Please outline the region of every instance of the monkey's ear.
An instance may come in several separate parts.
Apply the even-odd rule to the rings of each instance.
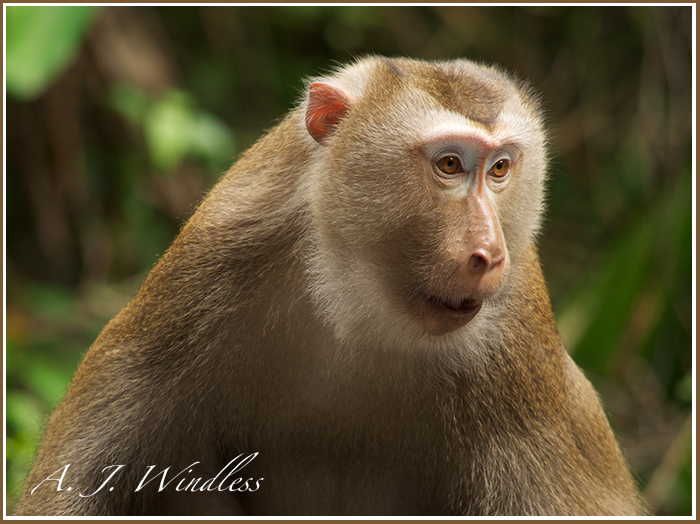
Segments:
[[[354,97],[343,88],[326,83],[315,82],[310,85],[309,96],[305,119],[307,129],[309,133],[319,144],[323,144],[326,139],[334,130],[341,119],[355,101]]]

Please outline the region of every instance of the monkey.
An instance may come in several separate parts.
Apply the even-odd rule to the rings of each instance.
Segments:
[[[593,387],[567,353],[558,334],[536,247],[544,209],[548,141],[541,104],[532,87],[500,68],[467,60],[427,61],[371,55],[307,82],[302,99],[278,124],[241,155],[198,206],[129,304],[107,324],[84,357],[62,401],[52,414],[16,512],[27,515],[644,515],[646,508]]]

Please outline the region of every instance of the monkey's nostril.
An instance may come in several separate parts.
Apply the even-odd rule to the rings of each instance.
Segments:
[[[486,270],[489,265],[488,261],[484,255],[479,253],[471,255],[469,262],[469,267],[470,271],[475,272],[481,272]]]

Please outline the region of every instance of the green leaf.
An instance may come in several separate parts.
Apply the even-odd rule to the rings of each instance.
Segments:
[[[88,27],[99,7],[91,6],[7,6],[6,11],[6,86],[9,93],[23,99],[31,99],[41,94],[74,57]]]
[[[146,110],[143,122],[144,130],[152,163],[155,168],[166,173],[173,170],[189,155],[201,158],[209,162],[218,169],[227,168],[234,151],[234,137],[228,128],[216,118],[196,107],[190,96],[184,92],[172,90],[161,99],[152,103]]]
[[[119,83],[111,88],[108,102],[111,107],[129,121],[134,127],[140,127],[145,114],[150,103],[148,96],[139,87],[124,83]]]
[[[12,434],[7,436],[6,443],[6,450],[8,458],[6,468],[7,480],[6,489],[8,514],[12,513],[12,505],[16,503],[20,496],[31,467],[39,441],[38,435],[41,433],[38,430],[33,432],[23,431],[12,432]]]
[[[6,413],[8,429],[14,432],[25,432],[29,434],[38,434],[41,430],[45,415],[41,405],[34,396],[22,392],[14,391],[8,391],[6,394]]]
[[[631,348],[638,352],[651,341],[662,317],[661,312],[670,305],[673,290],[679,285],[684,261],[690,261],[690,255],[686,248],[691,241],[691,178],[689,172],[667,193],[659,195],[654,205],[641,211],[617,239],[609,244],[609,250],[591,269],[588,275],[583,278],[581,287],[571,292],[567,303],[557,310],[557,323],[565,343],[579,365],[590,371],[601,373],[609,372],[620,352],[622,340],[636,340]],[[634,312],[638,313],[635,325],[629,326]]]
[[[35,284],[28,287],[26,291],[26,300],[30,307],[36,314],[58,322],[70,322],[75,316],[76,292],[67,288],[55,285],[47,284]]]
[[[31,389],[38,394],[47,406],[53,407],[57,405],[65,393],[73,374],[73,368],[65,365],[61,366],[57,366],[50,362],[42,360],[35,360],[29,366],[31,368],[27,378],[27,382]]]
[[[233,135],[227,127],[216,118],[204,112],[200,112],[196,116],[192,130],[192,152],[200,156],[218,168],[226,168],[230,164],[235,148],[235,140]]]
[[[189,151],[191,142],[191,129],[193,121],[191,102],[186,94],[172,90],[162,99],[154,103],[147,111],[144,121],[144,128],[152,163],[157,169],[167,172],[177,167]]]
[[[572,300],[558,312],[557,319],[558,326],[564,340],[577,363],[586,369],[600,373],[607,369],[625,332],[629,318],[642,292],[646,288],[651,261],[651,255],[655,242],[656,224],[653,216],[641,216],[611,247],[609,252],[584,280],[581,289],[572,293]]]
[[[688,372],[683,378],[679,380],[675,386],[674,390],[674,394],[675,398],[681,402],[687,403],[691,403],[693,399],[693,378],[692,373]]]

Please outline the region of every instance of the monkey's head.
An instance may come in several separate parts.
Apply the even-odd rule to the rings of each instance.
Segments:
[[[508,286],[519,259],[534,239],[540,223],[546,167],[545,138],[539,106],[528,89],[500,71],[464,60],[434,63],[370,57],[311,84],[303,109],[305,130],[314,149],[308,183],[315,234],[315,253],[310,267],[320,311],[331,323],[339,336],[360,331],[372,337],[397,341],[412,337],[436,341],[467,333],[484,318],[497,314],[495,298]]]

